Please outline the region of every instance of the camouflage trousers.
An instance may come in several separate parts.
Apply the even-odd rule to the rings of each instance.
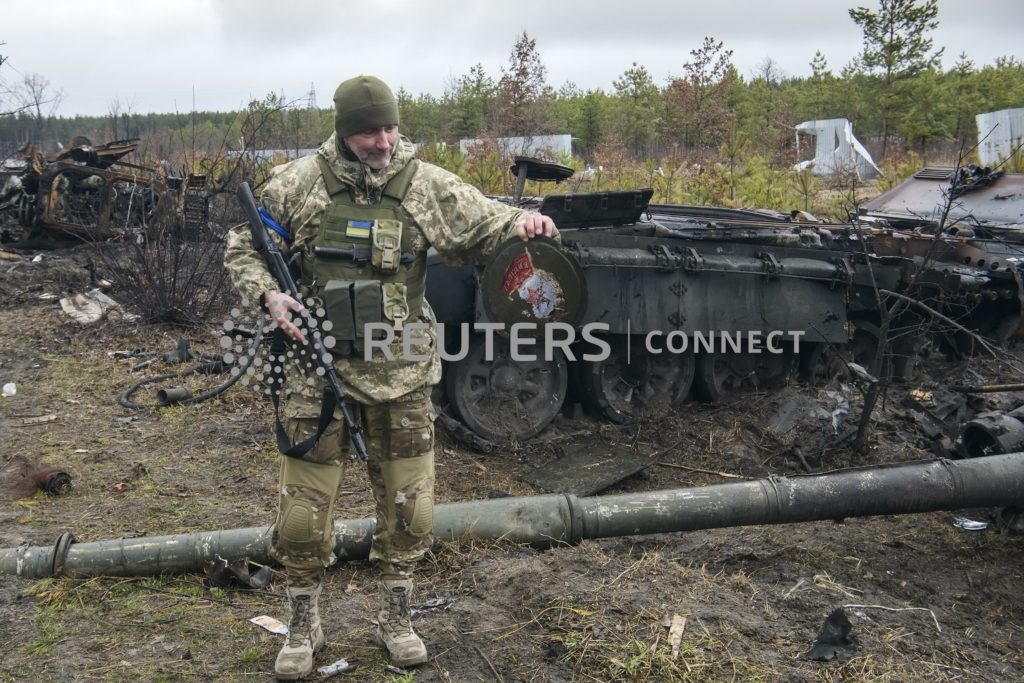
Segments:
[[[434,464],[434,414],[428,390],[417,390],[391,402],[375,405],[350,404],[363,429],[368,454],[367,471],[376,504],[376,519],[370,559],[376,562],[385,576],[400,577],[410,573],[414,564],[432,545]],[[312,450],[300,459],[282,456],[279,507],[272,534],[272,555],[287,568],[289,586],[308,586],[319,582],[325,568],[335,562],[333,522],[336,497],[351,458],[348,431],[338,409],[334,419]],[[306,398],[292,396],[285,410],[285,427],[293,444],[316,433],[320,407],[319,402]]]

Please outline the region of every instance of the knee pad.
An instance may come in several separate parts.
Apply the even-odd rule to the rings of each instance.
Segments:
[[[398,505],[400,517],[407,523],[406,531],[410,536],[419,537],[431,534],[433,526],[433,500],[432,485],[430,491],[417,491],[408,489],[414,489],[416,484],[404,491],[400,491],[396,498],[396,504],[399,497],[404,498],[404,504]]]
[[[314,540],[318,540],[314,522],[315,514],[312,505],[305,501],[293,501],[287,504],[287,509],[282,510],[281,518],[278,524],[278,532],[281,543],[290,544],[307,544]]]
[[[388,502],[394,506],[395,519],[395,529],[415,537],[422,537],[431,533],[433,525],[433,455],[429,454],[424,456],[381,463],[381,470],[387,495],[392,499]]]
[[[334,537],[331,501],[330,496],[314,489],[291,486],[284,488],[272,538],[273,555],[288,567],[326,567],[333,562]]]

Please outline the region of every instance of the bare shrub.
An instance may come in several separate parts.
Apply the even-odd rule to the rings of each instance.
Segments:
[[[165,212],[155,219],[147,231],[128,242],[96,243],[94,250],[96,269],[113,283],[112,296],[147,323],[164,323],[189,327],[201,325],[225,313],[228,303],[236,298],[228,296],[231,285],[223,262],[225,241],[206,232],[200,235],[186,235],[179,229],[171,212]]]

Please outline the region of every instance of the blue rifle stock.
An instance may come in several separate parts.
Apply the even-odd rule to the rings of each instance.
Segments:
[[[332,362],[325,359],[326,351],[321,341],[311,335],[308,341],[313,345],[313,357],[317,366],[323,369],[331,397],[325,394],[317,433],[299,444],[291,445],[278,419],[276,428],[279,449],[285,456],[300,457],[309,451],[323,432],[332,417],[334,406],[339,406],[347,426],[351,442],[358,457],[365,462],[368,458],[361,427],[355,420]],[[281,252],[271,236],[260,214],[250,187],[246,182],[241,182],[237,191],[237,196],[251,228],[253,248],[260,253],[281,289],[297,301],[301,303],[301,295]],[[278,400],[277,393],[272,392],[276,412]]]

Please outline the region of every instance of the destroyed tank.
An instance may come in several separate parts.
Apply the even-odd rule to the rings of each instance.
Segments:
[[[907,379],[921,356],[935,350],[956,354],[971,353],[971,330],[1002,342],[1021,327],[1022,294],[1018,264],[1004,235],[965,230],[960,221],[937,240],[924,222],[896,224],[867,213],[851,224],[826,224],[807,214],[651,204],[652,190],[547,195],[535,208],[558,224],[562,244],[511,241],[502,246],[485,267],[445,265],[436,254],[428,260],[427,297],[444,327],[445,375],[435,399],[446,425],[481,447],[530,439],[567,407],[578,403],[606,419],[625,424],[643,412],[680,406],[690,399],[713,403],[738,392],[781,385],[792,378],[810,381],[848,372],[848,361],[870,368],[886,312],[892,312],[881,371],[888,378]],[[524,179],[556,180],[570,177],[571,168],[517,157],[517,195],[506,200],[522,206]],[[533,322],[534,343],[515,333],[514,324]],[[936,336],[932,320],[944,320],[942,333]],[[544,344],[553,339],[572,343]]]

